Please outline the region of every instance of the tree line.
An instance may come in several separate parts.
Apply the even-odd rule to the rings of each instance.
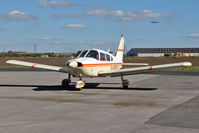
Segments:
[[[52,57],[69,57],[74,56],[77,54],[75,53],[53,53],[55,52],[47,53],[33,53],[21,52],[10,51],[6,52],[2,52],[0,53],[0,57],[45,57],[43,58]]]

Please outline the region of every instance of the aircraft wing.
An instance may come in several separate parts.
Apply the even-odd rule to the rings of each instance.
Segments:
[[[125,75],[131,75],[144,73],[149,72],[153,70],[158,70],[168,68],[181,67],[192,66],[192,63],[188,62],[183,62],[179,63],[173,63],[169,64],[157,65],[152,66],[138,67],[124,69],[116,70],[118,71],[106,72],[102,72],[97,75],[101,76],[112,76],[110,77]]]
[[[123,63],[123,66],[146,66],[150,64],[144,63]]]
[[[26,66],[34,68],[38,68],[50,70],[55,71],[61,72],[68,73],[68,69],[63,67],[54,66],[48,65],[40,64],[29,62],[14,60],[9,60],[7,61],[6,62],[6,63],[11,64],[17,65]]]

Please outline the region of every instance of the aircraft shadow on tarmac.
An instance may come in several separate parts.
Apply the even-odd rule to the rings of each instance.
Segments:
[[[120,83],[86,83],[85,87],[82,89],[100,89],[117,90],[133,90],[148,91],[157,90],[157,88],[153,88],[135,87],[124,88],[120,86],[119,87]],[[62,90],[71,91],[78,91],[78,89],[75,89],[75,85],[73,84],[71,85],[67,88],[65,88],[60,85],[53,85],[55,86],[51,85],[20,85],[4,84],[0,84],[0,87],[37,87],[31,90],[36,91],[64,91]],[[118,87],[109,87],[108,88],[109,84],[118,84]],[[108,86],[103,87],[99,86],[99,84],[105,84]]]

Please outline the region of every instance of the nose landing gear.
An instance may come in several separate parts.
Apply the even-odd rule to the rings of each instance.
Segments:
[[[80,80],[79,82],[78,80],[75,86],[76,89],[80,89],[84,87],[85,86],[85,82],[84,82]]]
[[[81,87],[82,89],[85,85],[85,82],[81,80],[83,79],[80,77],[79,76],[79,81],[77,81],[75,87],[76,89],[80,89],[81,91]]]
[[[70,83],[71,83],[71,76],[72,75],[68,74],[68,79],[64,79],[62,80],[62,84],[63,88],[68,88]],[[80,77],[80,80],[76,82],[75,87],[76,89],[81,90],[81,87],[82,89],[85,85],[85,82],[81,80],[83,79]]]

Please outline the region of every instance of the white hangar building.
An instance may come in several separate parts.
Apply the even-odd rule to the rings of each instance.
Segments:
[[[196,56],[199,56],[199,48],[133,48],[127,52],[127,56],[131,56],[146,57],[160,57],[165,55],[166,54],[171,54],[173,55],[177,53],[181,53],[188,54]]]

